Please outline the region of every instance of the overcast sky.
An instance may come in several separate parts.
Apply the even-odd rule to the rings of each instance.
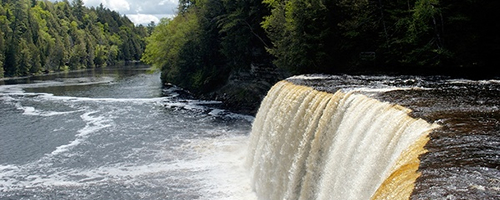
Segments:
[[[118,12],[122,15],[125,15],[132,21],[137,25],[140,24],[148,24],[152,21],[158,23],[161,18],[166,17],[171,17],[175,14],[178,2],[178,0],[83,0],[85,6],[90,7],[98,7],[102,3],[104,7],[106,7],[110,9]],[[73,0],[69,0],[70,4]],[[50,0],[53,1],[59,1],[57,0]]]

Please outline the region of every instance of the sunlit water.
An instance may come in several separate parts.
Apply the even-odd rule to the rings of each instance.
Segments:
[[[289,80],[298,84],[313,86],[317,90],[333,92],[338,90],[349,91],[355,91],[380,100],[398,104],[413,110],[410,115],[442,126],[429,134],[430,140],[424,148],[429,151],[420,157],[421,162],[419,170],[422,174],[417,180],[411,199],[500,199],[500,80],[496,79],[484,80],[471,80],[437,76],[433,77],[401,76],[332,76],[310,75],[290,78]]]
[[[219,102],[187,99],[174,89],[162,90],[159,73],[149,73],[147,69],[139,66],[131,66],[123,68],[109,68],[25,79],[4,81],[0,87],[0,199],[257,199],[252,189],[249,172],[245,164],[253,117],[231,113],[219,107]],[[422,155],[419,170],[422,174],[416,181],[411,199],[499,199],[500,192],[500,81],[453,79],[447,77],[379,76],[303,76],[289,79],[289,81],[333,93],[340,89],[345,92],[355,91],[383,102],[397,103],[414,111],[410,115],[441,126],[429,134],[430,140],[425,147],[429,151]]]
[[[0,86],[0,199],[217,199],[254,198],[249,185],[249,179],[243,167],[247,140],[253,117],[234,114],[218,108],[218,102],[200,101],[180,98],[174,89],[162,91],[159,73],[149,73],[147,69],[138,65],[129,67],[101,69],[10,81]]]

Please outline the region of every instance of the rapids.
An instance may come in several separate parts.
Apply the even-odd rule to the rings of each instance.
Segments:
[[[112,67],[7,81],[0,88],[0,199],[121,199],[170,199],[174,200],[209,199],[256,199],[250,188],[249,178],[243,165],[248,135],[253,117],[235,114],[220,108],[220,102],[182,98],[180,89],[172,88],[163,91],[159,72],[149,73],[147,67],[127,66],[122,68]]]
[[[152,73],[142,66],[128,66],[123,68],[105,68],[36,77],[0,81],[0,199],[263,199],[499,199],[500,193],[500,81],[456,79],[444,77],[394,76],[306,75],[291,77],[275,85],[265,98],[255,118],[230,112],[224,109],[219,101],[204,101],[191,98],[178,88],[163,89],[158,73]]]

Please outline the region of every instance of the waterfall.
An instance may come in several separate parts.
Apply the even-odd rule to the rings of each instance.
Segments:
[[[408,199],[414,187],[414,182],[419,175],[417,171],[419,164],[418,156],[425,152],[424,146],[428,140],[427,135],[436,125],[408,116],[410,110],[401,106],[379,101],[354,92],[346,93],[339,91],[334,94],[318,91],[310,87],[296,85],[286,81],[281,81],[272,88],[264,99],[254,121],[250,138],[247,162],[253,181],[253,189],[260,199],[280,200],[302,199],[306,200],[313,199]]]

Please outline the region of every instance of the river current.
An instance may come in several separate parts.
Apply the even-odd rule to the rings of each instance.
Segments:
[[[218,199],[253,198],[248,177],[243,168],[247,138],[251,128],[252,117],[232,113],[218,108],[219,102],[193,100],[181,98],[177,89],[162,90],[159,73],[152,73],[142,66],[129,66],[120,68],[107,68],[7,81],[0,88],[0,199]]]
[[[225,199],[257,199],[256,187],[245,164],[249,157],[247,153],[254,117],[232,113],[223,109],[218,101],[204,101],[188,98],[184,91],[174,87],[167,89],[162,88],[158,72],[150,72],[145,66],[128,66],[119,68],[106,68],[13,80],[0,81],[0,199]],[[440,126],[428,134],[429,140],[425,145],[425,153],[419,156],[418,173],[410,199],[500,199],[500,83],[499,79],[485,80],[471,80],[446,77],[390,76],[335,76],[309,75],[292,77],[286,81],[331,93],[338,91],[361,94],[379,101],[395,104],[411,109],[410,116]],[[361,122],[350,120],[353,129],[372,129],[368,119]],[[271,132],[270,136],[273,144],[287,146],[288,137],[278,141],[276,135],[284,134]],[[362,119],[367,113],[346,112],[355,119]],[[289,178],[290,168],[286,168],[275,174],[284,174],[282,178]],[[346,135],[347,146],[353,146],[357,141]],[[285,126],[278,123],[274,124],[264,120],[265,126]],[[273,177],[262,176],[262,180],[272,183]],[[350,168],[354,174],[358,170],[354,161]],[[263,152],[262,157],[267,156],[270,149],[257,149]],[[277,171],[263,165],[260,171]],[[285,151],[277,151],[276,156],[283,156]],[[283,104],[285,110],[292,110],[288,104]],[[290,111],[292,118],[301,116]],[[358,149],[353,147],[351,153],[355,154]],[[300,175],[296,183],[302,182]],[[367,109],[373,106],[361,105]],[[370,116],[382,114],[373,112]],[[281,112],[276,118],[283,117]],[[274,188],[263,188],[270,191]]]
[[[381,101],[396,104],[411,109],[410,116],[423,119],[441,126],[429,134],[429,140],[425,146],[426,153],[419,156],[420,164],[418,171],[421,175],[417,178],[411,199],[500,199],[500,79],[474,80],[441,76],[354,76],[344,75],[338,76],[308,75],[289,78],[289,81],[302,85],[308,85],[318,90],[332,93],[338,90],[363,94]]]

